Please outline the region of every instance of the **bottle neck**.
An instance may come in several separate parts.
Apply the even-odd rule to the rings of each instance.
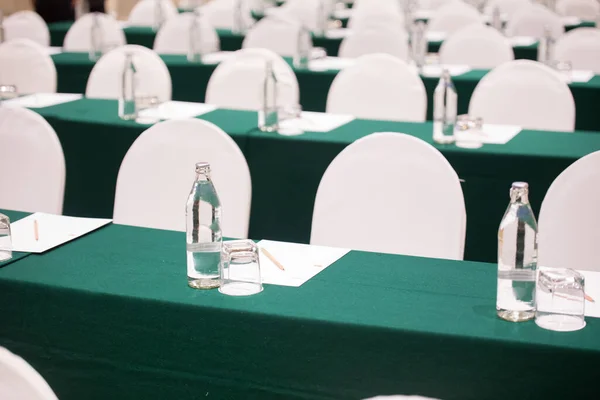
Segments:
[[[211,181],[210,176],[210,172],[205,172],[207,171],[198,172],[197,170],[196,175],[196,182],[209,182]]]
[[[525,204],[523,205],[529,204],[528,195],[528,194],[529,193],[516,191],[516,192],[511,193],[511,204]]]

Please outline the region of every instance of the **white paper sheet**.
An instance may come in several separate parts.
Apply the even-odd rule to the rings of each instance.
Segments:
[[[342,8],[344,9],[339,9],[334,11],[333,14],[336,19],[348,19],[352,17],[353,12],[352,8]]]
[[[482,132],[479,133],[471,131],[465,132],[464,133],[458,132],[455,133],[456,142],[477,142],[487,144],[506,144],[520,132],[523,130],[520,126],[507,125],[483,124],[483,125]]]
[[[52,93],[38,93],[7,100],[2,102],[2,106],[9,106],[33,108],[41,108],[74,101],[81,99],[84,96],[80,94]]]
[[[509,41],[513,47],[522,46],[529,46],[534,44],[538,41],[535,37],[523,36],[515,36],[509,38],[508,37]]]
[[[219,63],[231,58],[234,56],[234,52],[230,51],[218,51],[220,52],[216,52],[205,54],[202,57],[202,63],[205,64],[219,64]]]
[[[111,222],[111,219],[103,219],[71,217],[42,213],[35,213],[11,224],[11,231],[13,247],[13,251],[29,252],[34,253],[41,253],[86,234],[103,226]],[[38,231],[38,241],[35,240],[35,221],[37,221]]]
[[[260,257],[261,272],[263,283],[284,286],[299,287],[310,279],[342,257],[350,251],[349,249],[334,248],[265,240],[258,242],[259,249],[263,248],[283,266],[285,270],[280,270],[261,250]]]
[[[563,16],[562,18],[561,16],[562,23],[565,25],[569,25],[573,26],[574,25],[578,25],[582,23],[582,21],[580,18],[572,16]]]
[[[451,76],[456,76],[461,75],[468,72],[472,70],[468,65],[441,65],[425,65],[421,71],[421,75],[429,77],[440,77],[442,73],[443,69],[447,69]]]
[[[429,43],[430,42],[443,42],[447,36],[448,35],[444,32],[432,31],[427,31],[425,35]]]
[[[429,9],[419,9],[414,12],[414,19],[417,20],[429,20],[434,14],[435,10]]]
[[[583,83],[587,82],[594,76],[594,72],[593,71],[581,70],[572,70],[569,77],[563,74],[561,74],[567,82],[578,82]]]
[[[302,112],[300,118],[282,121],[280,124],[280,132],[285,135],[285,131],[293,132],[298,131],[303,132],[307,131],[316,132],[328,132],[350,122],[356,118],[351,115],[322,113],[318,112]]]
[[[332,57],[326,57],[318,59],[312,60],[309,63],[309,69],[315,71],[340,70],[355,64],[355,59],[348,58]]]
[[[156,107],[145,109],[139,112],[138,117],[145,119],[160,120],[179,119],[183,119],[195,117],[215,110],[217,106],[201,103],[186,102],[176,101],[170,101],[163,103]]]
[[[339,28],[335,29],[331,29],[326,31],[325,33],[325,37],[329,38],[334,39],[344,38],[348,36],[352,33],[352,30],[345,28]]]
[[[47,53],[48,55],[52,55],[62,53],[63,51],[61,47],[50,46],[52,47],[46,47]]]

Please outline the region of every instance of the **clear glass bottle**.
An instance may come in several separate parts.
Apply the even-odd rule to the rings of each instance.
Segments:
[[[210,177],[210,165],[206,162],[198,162],[196,166],[196,178],[187,201],[186,210],[186,230],[187,270],[188,286],[197,289],[212,289],[220,286],[220,266],[222,243],[221,220],[221,207],[219,199]]]
[[[0,9],[0,43],[2,43],[5,41],[5,37],[4,18],[4,14],[2,9]]]
[[[457,117],[457,93],[454,85],[451,79],[450,74],[447,70],[443,70],[442,74],[434,92],[433,109],[433,116],[434,120],[433,125],[433,139],[436,143],[443,144],[453,143],[455,140],[454,133]]]
[[[5,215],[0,213],[0,261],[6,261],[12,258],[12,246],[10,224],[10,219]]]
[[[497,289],[497,302],[496,307],[498,317],[513,322],[527,321],[535,317],[535,293],[537,262],[537,235],[538,231],[536,220],[528,200],[528,184],[524,182],[514,182],[510,191],[510,203],[501,222],[498,234],[498,266]]]
[[[425,33],[425,23],[422,21],[417,21],[412,27],[410,32],[411,56],[415,64],[420,71],[425,64],[425,60],[427,52],[428,44],[427,39]]]
[[[155,0],[154,7],[154,22],[153,29],[156,31],[160,30],[164,22],[165,18],[163,7],[162,0]]]
[[[189,44],[187,58],[189,62],[196,63],[201,63],[202,59],[202,36],[200,22],[200,13],[198,9],[194,9],[193,18],[190,25],[189,32]]]
[[[244,16],[244,9],[243,0],[234,0],[233,19],[233,23],[232,32],[238,34],[242,34],[245,32],[246,28]]]
[[[493,9],[492,14],[491,26],[497,30],[501,32],[503,32],[503,23],[501,17],[501,12],[499,7],[495,6]]]
[[[329,21],[329,17],[328,8],[326,2],[328,0],[319,0],[318,5],[317,14],[316,35],[322,37],[326,34],[328,26]]]
[[[312,40],[311,33],[305,26],[301,26],[298,32],[297,46],[296,53],[293,59],[293,64],[295,68],[299,68],[304,69],[308,68],[311,54],[312,46]]]
[[[260,131],[269,132],[273,132],[279,130],[278,98],[278,81],[274,69],[272,60],[268,60],[266,63],[264,84],[263,89],[262,108],[258,114],[258,123]]]
[[[89,53],[89,59],[92,61],[96,61],[102,56],[103,40],[103,34],[100,17],[99,13],[94,13],[92,18],[91,35],[91,45]]]
[[[555,42],[550,29],[547,25],[544,29],[544,33],[542,37],[541,37],[539,41],[538,52],[538,61],[544,63],[552,63],[553,59],[554,42]]]
[[[119,98],[119,118],[126,120],[133,120],[137,118],[136,95],[136,70],[133,61],[133,53],[125,53],[125,60],[122,75],[122,88],[121,95]]]

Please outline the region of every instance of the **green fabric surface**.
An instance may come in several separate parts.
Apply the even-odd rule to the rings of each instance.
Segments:
[[[150,399],[359,399],[379,394],[408,393],[446,399],[504,399],[595,398],[600,356],[600,320],[588,318],[586,329],[566,334],[543,330],[531,322],[514,324],[495,317],[496,265],[355,252],[350,253],[299,288],[266,285],[262,294],[240,298],[224,296],[215,291],[198,291],[186,287],[184,233],[111,225],[42,255],[32,255],[0,271],[1,344],[29,361],[48,382],[61,400]]]
[[[0,209],[0,214],[3,214],[9,218],[11,224],[29,215],[29,213],[10,210],[6,210]],[[0,269],[18,260],[28,256],[31,253],[23,252],[12,252],[12,259],[4,261],[0,261]]]
[[[116,180],[121,163],[127,151],[140,134],[150,126],[130,121],[123,121],[118,116],[117,100],[82,99],[72,102],[35,110],[47,119],[57,133],[64,151],[67,169],[67,179],[63,212],[68,215],[112,218]],[[257,120],[254,113],[225,110],[217,110],[200,116],[200,118],[214,123],[227,131],[241,148],[245,148],[246,132],[256,127]]]

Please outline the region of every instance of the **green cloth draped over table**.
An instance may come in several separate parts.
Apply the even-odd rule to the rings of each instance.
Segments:
[[[204,102],[206,88],[211,75],[217,65],[193,64],[188,62],[186,56],[178,55],[164,55],[160,57],[165,61],[170,73],[173,85],[173,100]],[[84,93],[88,77],[94,65],[89,59],[87,53],[60,53],[52,56],[58,72],[58,91],[64,93]],[[569,85],[576,103],[576,130],[600,131],[600,114],[597,109],[600,102],[600,76],[595,76],[587,83],[573,83]],[[300,102],[304,110],[311,111],[325,111],[327,96],[331,83],[339,71],[313,71],[305,69],[295,69],[300,88]],[[473,70],[459,76],[453,77],[459,98],[458,111],[461,114],[467,113],[469,101],[476,86],[481,79],[489,71],[483,70]],[[438,77],[422,77],[427,91],[428,104],[427,119],[432,120],[433,104],[433,93],[439,79]],[[286,59],[290,64],[292,59]]]
[[[305,242],[309,240],[314,200],[319,182],[328,165],[347,145],[373,132],[403,132],[432,143],[432,123],[414,123],[356,120],[327,133],[308,132],[301,136],[289,137],[260,132],[257,128],[257,116],[256,112],[225,110],[220,109],[203,115],[199,118],[213,122],[232,136],[246,157],[251,172],[253,191],[250,230],[250,237]],[[480,149],[462,149],[452,145],[437,146],[462,178],[467,212],[467,237],[465,258],[472,260],[494,261],[496,257],[497,229],[508,202],[508,190],[513,181],[523,180],[530,183],[530,199],[536,212],[550,184],[567,167],[578,158],[600,149],[600,135],[591,133],[565,133],[524,131],[505,145],[485,145]],[[77,101],[36,110],[47,119],[57,132],[65,153],[67,168],[67,181],[64,212],[70,215],[105,217],[112,217],[116,179],[122,159],[133,142],[147,127],[131,121],[121,121],[117,115],[117,101],[83,99]]]
[[[585,329],[567,334],[548,331],[537,327],[533,321],[512,324],[495,317],[496,265],[358,252],[351,252],[299,288],[267,285],[262,293],[249,297],[227,297],[215,291],[192,290],[186,286],[185,233],[110,225],[41,255],[33,255],[0,269],[0,302],[1,306],[0,343],[27,360],[40,372],[61,400],[256,399],[358,399],[390,393],[418,394],[447,400],[512,399],[596,399],[600,350],[600,319],[588,318]]]

